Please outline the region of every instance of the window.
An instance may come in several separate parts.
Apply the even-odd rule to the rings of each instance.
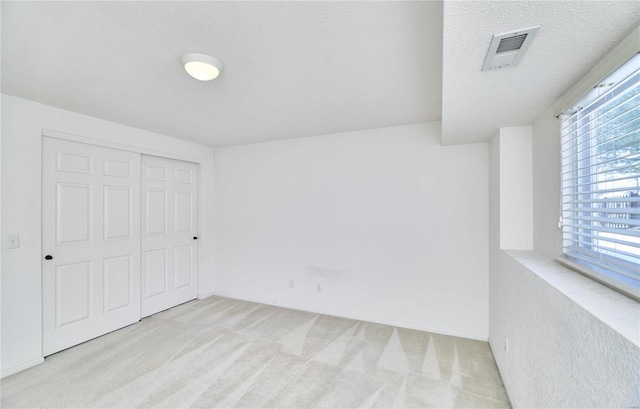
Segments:
[[[640,54],[637,54],[560,115],[562,122],[562,219],[564,255],[573,264],[577,264],[581,271],[640,300]]]

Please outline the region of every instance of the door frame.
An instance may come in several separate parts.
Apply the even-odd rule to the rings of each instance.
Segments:
[[[115,149],[123,150],[131,152],[180,160],[200,164],[201,160],[198,158],[181,155],[170,152],[154,150],[131,145],[117,143],[89,137],[75,135],[63,132],[42,128],[41,137],[49,137],[98,146]]]
[[[162,151],[140,147],[134,145],[122,144],[95,138],[81,136],[45,128],[41,128],[40,147],[40,157],[42,162],[44,153],[43,142],[44,137],[52,138],[102,147],[126,151],[134,153],[184,161],[196,164],[198,175],[201,176],[201,159],[184,155],[176,154],[172,152]],[[198,191],[196,206],[197,220],[197,228],[198,232],[202,231],[200,210],[202,207],[200,202],[202,197],[201,190],[202,177],[198,177],[197,183],[196,187]],[[196,297],[201,298],[200,286],[202,270],[200,267],[200,251],[196,259],[197,266],[196,283],[197,292]],[[41,193],[40,208],[40,245],[42,258],[44,253],[42,253],[44,237],[42,233],[43,229],[43,196]],[[41,333],[40,342],[42,359],[44,359],[44,333],[43,329],[44,321],[44,303],[41,303]],[[40,261],[40,277],[42,282],[44,270],[43,265],[43,260]],[[41,176],[40,191],[44,188],[43,179]],[[41,294],[40,298],[42,301],[44,288],[41,285]],[[139,241],[142,242],[142,236]]]

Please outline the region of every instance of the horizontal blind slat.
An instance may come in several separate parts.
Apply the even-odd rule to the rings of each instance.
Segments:
[[[587,182],[576,184],[575,182],[572,186],[575,188],[579,188],[585,186],[605,184],[614,182],[629,181],[635,181],[636,176],[630,173],[626,176],[621,176],[616,178],[612,178],[600,180],[596,180],[591,182]],[[563,178],[562,180],[565,182],[570,182],[581,179],[587,179],[593,176],[607,174],[612,173],[608,171],[606,172],[587,174],[583,176],[571,178]],[[635,169],[640,165],[630,165],[620,169],[621,171],[630,170],[631,171]],[[628,190],[634,191],[636,190],[629,186]],[[596,192],[601,189],[599,189],[592,190]],[[583,191],[582,189],[579,191]]]
[[[572,252],[586,255],[595,261],[591,261],[596,265],[598,265],[597,261],[616,267],[620,270],[631,276],[640,276],[640,271],[637,267],[637,262],[631,262],[619,257],[615,257],[595,250],[589,247],[581,246],[574,244],[565,244],[564,248]]]
[[[591,145],[581,148],[585,143],[587,138],[583,141],[576,141],[575,138],[581,138],[590,133],[596,132],[596,130],[590,130],[589,132],[581,133],[572,132],[563,136],[574,139],[564,144],[571,142],[571,145],[561,150],[561,153],[565,154],[570,150],[574,150],[571,154],[576,155],[594,148],[597,148],[605,143],[613,142],[633,134],[634,130],[637,128],[638,118],[635,116],[631,116],[626,119],[626,121],[618,124],[614,127],[599,135],[602,139],[609,134],[617,134],[614,138],[610,138],[602,141],[603,142],[597,142]],[[629,132],[619,132],[620,128],[628,127],[632,130]],[[638,107],[633,108],[637,109]]]
[[[575,167],[577,163],[592,158],[600,156],[602,154],[614,152],[621,150],[632,150],[637,146],[638,142],[636,139],[640,137],[637,133],[637,129],[632,129],[627,133],[618,137],[610,142],[618,142],[620,139],[629,138],[624,144],[599,153],[598,154],[581,157],[576,154],[569,154],[565,155],[567,161],[562,165],[565,167]],[[637,152],[632,152],[609,160],[614,160],[636,154]],[[603,161],[599,163],[605,163],[608,161]],[[575,169],[581,169],[579,166]],[[638,128],[640,128],[639,124]]]
[[[587,102],[578,101],[574,106],[572,115],[561,115],[561,181],[563,244],[565,254],[630,280],[640,289],[640,53],[623,65],[618,74],[612,74],[616,84],[599,95],[595,89],[589,93]]]
[[[571,207],[569,208],[563,209],[568,212],[578,213],[592,213],[613,214],[617,214],[636,215],[640,216],[640,208],[631,208],[621,207],[617,208],[615,207],[611,208],[593,207]]]
[[[565,193],[563,192],[562,196],[573,196],[578,195],[597,194],[614,193],[627,192],[629,191],[629,187],[617,187],[619,188],[614,188],[594,190],[586,190],[580,191],[573,193]],[[563,189],[568,189],[571,187],[566,187]]]
[[[626,236],[627,237],[632,238],[632,236],[614,234],[620,238],[609,237],[601,235],[597,235],[585,233],[575,232],[571,232],[570,236],[579,238],[580,240],[584,242],[583,238],[584,239],[591,240],[597,240],[605,242],[617,244],[625,246],[633,246],[639,243],[636,242],[623,240],[622,238]]]
[[[613,247],[604,246],[583,241],[572,238],[564,238],[564,240],[577,244],[582,245],[587,245],[589,249],[593,251],[595,249],[598,254],[614,254],[625,257],[626,261],[635,262],[640,262],[640,256],[617,248]]]
[[[580,112],[585,109],[589,109],[592,105],[596,104],[609,94],[615,93],[627,86],[632,82],[638,83],[637,76],[640,72],[636,70],[631,73],[627,77],[620,81],[612,88],[603,94],[595,98],[579,110],[573,114],[566,117],[566,121],[571,121],[579,116]],[[632,58],[638,60],[637,56]]]
[[[597,199],[593,198],[595,199],[585,200],[573,200],[565,201],[565,204],[570,204],[591,203],[614,203],[619,201],[619,199],[617,198],[609,198]],[[634,197],[629,197],[625,198],[625,201],[636,203],[640,203],[640,196],[636,196]]]
[[[577,220],[598,222],[611,225],[617,224],[619,225],[623,224],[631,226],[640,226],[640,220],[635,219],[617,218],[600,217],[581,215],[572,215],[569,212],[568,215],[564,216],[563,219],[570,220]],[[593,225],[594,229],[598,226]]]
[[[626,230],[617,229],[609,227],[600,227],[596,230],[599,232],[618,234],[633,237],[640,237],[640,230],[624,229]],[[577,232],[585,230],[595,230],[588,228],[589,226],[568,222],[570,223],[563,222],[563,227],[568,229],[569,233],[573,234],[577,234]]]
[[[603,108],[602,112],[582,112],[582,115],[589,115],[589,119],[584,121],[577,127],[566,133],[572,133],[574,132],[579,135],[595,131],[607,124],[627,114],[636,109],[639,104],[640,98],[638,91],[640,87],[635,87],[624,94],[615,99],[616,105],[611,104],[612,100],[602,106]],[[624,107],[624,110],[617,112],[615,116],[604,120],[605,115],[609,114],[618,107]],[[601,124],[598,120],[602,120]]]
[[[597,258],[593,258],[586,254],[578,252],[570,251],[566,251],[566,255],[567,254],[574,258],[582,260],[590,264],[593,264],[597,266],[611,270],[618,274],[622,275],[634,281],[639,281],[640,277],[639,275],[629,271],[614,264],[609,263],[602,265],[599,263]]]

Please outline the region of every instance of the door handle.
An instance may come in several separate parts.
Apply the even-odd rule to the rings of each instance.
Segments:
[[[197,240],[198,238],[199,237],[195,236],[194,235],[193,240]]]
[[[53,258],[53,256],[49,255],[47,255],[43,258],[45,258],[45,260],[52,260]]]

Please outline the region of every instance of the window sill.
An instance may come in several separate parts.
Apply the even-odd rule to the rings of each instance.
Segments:
[[[557,290],[607,325],[636,346],[640,348],[640,303],[625,296],[550,259],[532,251],[510,250],[502,250],[519,263],[531,271]]]

